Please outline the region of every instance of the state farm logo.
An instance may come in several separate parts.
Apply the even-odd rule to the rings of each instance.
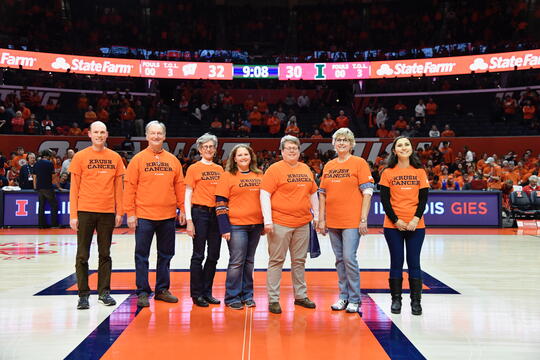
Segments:
[[[480,71],[493,70],[509,70],[515,67],[536,67],[540,65],[540,56],[537,56],[531,53],[528,53],[521,56],[513,55],[509,57],[501,56],[497,56],[489,57],[489,63],[484,62],[487,57],[475,58],[473,63],[469,67],[471,71],[475,71],[482,70]]]
[[[89,61],[79,58],[73,58],[70,63],[63,57],[57,57],[51,65],[52,68],[56,70],[65,70],[69,69],[72,71],[78,71],[94,73],[123,74],[131,74],[134,66],[120,63],[114,63],[108,60],[99,61],[93,60]]]
[[[393,69],[387,62],[380,65],[379,69],[376,70],[376,74],[380,76],[419,75],[425,74],[429,75],[444,74],[449,74],[453,72],[457,64],[454,62],[444,62],[438,63],[430,61],[425,62],[403,63],[395,63]]]
[[[195,75],[197,66],[198,65],[194,63],[190,63],[183,66],[182,69],[184,76],[191,76]]]
[[[32,67],[36,64],[37,58],[33,57],[23,56],[10,55],[12,54],[8,52],[2,52],[2,54],[0,57],[0,64],[2,65],[15,66]]]

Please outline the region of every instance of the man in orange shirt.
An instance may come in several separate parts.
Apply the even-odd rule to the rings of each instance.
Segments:
[[[442,137],[454,137],[456,136],[454,131],[452,130],[451,129],[449,124],[446,124],[444,130],[441,134]]]
[[[307,288],[305,280],[305,262],[307,254],[310,235],[310,223],[313,218],[316,229],[318,220],[318,204],[317,187],[310,169],[307,165],[299,162],[300,150],[300,142],[295,136],[285,135],[280,142],[280,147],[283,160],[272,164],[264,174],[260,191],[261,207],[263,213],[265,233],[267,234],[268,243],[269,261],[267,275],[267,287],[269,299],[269,312],[276,314],[281,313],[280,298],[280,285],[282,273],[282,269],[288,249],[291,256],[291,272],[295,299],[294,304],[307,308],[315,308],[316,304],[307,297]]]
[[[123,177],[125,169],[120,156],[115,152],[105,147],[108,134],[105,124],[95,121],[90,127],[89,135],[92,145],[74,155],[69,166],[69,171],[71,175],[70,198],[70,227],[77,232],[77,243],[76,272],[79,296],[78,309],[88,309],[90,290],[88,283],[88,262],[94,230],[97,230],[97,241],[99,254],[98,277],[98,301],[108,306],[112,306],[116,304],[115,300],[110,296],[110,284],[112,264],[110,253],[113,229],[121,224],[123,213]]]
[[[341,110],[339,111],[339,115],[335,120],[337,128],[348,128],[350,123],[349,119],[345,114],[343,110]]]
[[[502,184],[501,182],[502,172],[501,167],[495,163],[495,159],[492,157],[488,157],[486,161],[486,165],[483,169],[483,178],[487,181],[488,185],[488,190],[499,190]]]
[[[441,146],[439,150],[443,157],[445,164],[449,165],[453,163],[454,161],[454,156],[453,149],[449,147],[449,143],[447,141],[443,141]]]
[[[281,126],[281,122],[277,116],[277,112],[275,111],[274,111],[272,116],[271,116],[267,119],[266,124],[267,125],[269,134],[274,137],[278,135],[280,131]]]
[[[138,298],[137,305],[141,307],[149,307],[148,297],[151,291],[148,279],[149,264],[148,260],[153,236],[156,235],[158,253],[157,260],[155,294],[154,299],[172,303],[178,302],[178,298],[170,293],[170,276],[169,271],[170,263],[175,251],[175,222],[179,210],[178,219],[181,225],[185,223],[184,202],[185,185],[182,169],[179,161],[174,155],[163,149],[166,132],[165,125],[158,121],[150,121],[146,127],[146,139],[148,143],[148,147],[134,156],[128,166],[127,171],[127,180],[124,193],[124,204],[128,219],[128,225],[130,229],[135,229],[135,259],[137,292]]]

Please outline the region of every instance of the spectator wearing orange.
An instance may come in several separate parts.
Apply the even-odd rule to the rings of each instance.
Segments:
[[[340,110],[339,112],[339,116],[335,119],[337,129],[344,128],[348,128],[350,124],[350,120],[349,119],[345,114],[344,110]]]
[[[323,138],[318,129],[314,129],[314,132],[312,136],[310,137],[313,139],[321,139]]]
[[[483,169],[483,177],[487,182],[487,186],[488,190],[500,190],[502,183],[502,171],[500,166],[496,164],[494,157],[488,157],[486,160],[486,165]]]
[[[320,152],[319,151],[315,151],[313,157],[314,158],[310,158],[307,162],[307,165],[311,167],[314,171],[315,169],[316,174],[320,174],[321,172],[323,167],[323,163],[320,156]]]
[[[517,107],[518,105],[516,99],[515,99],[509,95],[506,95],[503,102],[503,108],[504,116],[506,121],[509,122],[513,120],[517,111]]]
[[[442,154],[444,163],[448,165],[453,163],[455,158],[453,150],[449,145],[449,141],[444,141],[443,140],[442,145],[439,149],[440,153]]]
[[[216,116],[210,125],[211,131],[216,134],[220,134],[222,130],[223,126],[222,122],[218,119],[220,118]]]
[[[120,112],[120,116],[122,131],[125,137],[126,136],[131,136],[133,132],[135,117],[136,119],[136,114],[134,110],[129,104],[130,103],[126,103],[121,107]]]
[[[484,167],[487,165],[486,162],[486,161],[488,157],[487,153],[483,153],[482,158],[477,161],[476,166],[477,169],[483,172]]]
[[[15,167],[16,170],[19,171],[21,167],[27,163],[27,153],[25,153],[24,148],[20,146],[16,148],[15,156],[11,159],[10,164],[11,167]]]
[[[390,252],[390,275],[389,282],[392,298],[391,313],[401,313],[402,280],[404,256],[404,247],[407,247],[407,258],[411,303],[411,310],[413,315],[421,315],[422,270],[420,264],[420,254],[425,235],[425,227],[423,216],[428,196],[429,183],[421,162],[414,152],[411,141],[404,137],[399,137],[393,142],[387,168],[382,172],[379,184],[381,201],[385,212],[384,233]]]
[[[261,208],[263,213],[265,230],[268,240],[269,261],[267,275],[267,288],[269,300],[269,312],[276,314],[281,313],[280,298],[280,285],[282,274],[282,269],[288,249],[291,256],[291,273],[295,300],[293,304],[312,309],[316,307],[315,303],[308,298],[305,277],[305,262],[307,254],[310,235],[310,223],[313,219],[316,229],[318,220],[318,207],[317,186],[314,180],[312,172],[307,165],[299,162],[300,152],[300,141],[295,137],[287,135],[280,140],[280,149],[283,160],[277,162],[271,165],[264,175],[261,187]]]
[[[121,225],[124,213],[123,208],[123,178],[125,171],[124,165],[119,155],[105,146],[108,135],[106,125],[98,121],[90,125],[90,137],[92,145],[74,155],[69,164],[69,170],[71,174],[70,197],[70,226],[77,234],[77,242],[76,271],[79,300],[77,309],[88,309],[90,290],[88,283],[88,262],[93,235],[96,230],[99,255],[98,276],[98,301],[107,306],[112,306],[117,303],[110,295],[110,285],[112,265],[110,254],[113,229]]]
[[[250,93],[247,98],[244,102],[243,107],[244,105],[244,109],[246,112],[250,112],[252,111],[254,106],[255,106],[255,100],[254,102],[253,97]]]
[[[451,129],[449,124],[446,124],[444,129],[442,133],[441,134],[442,137],[454,137],[456,136],[455,132]]]
[[[128,164],[124,195],[124,207],[127,214],[127,222],[130,229],[135,229],[135,259],[137,294],[138,298],[137,305],[141,307],[149,307],[148,297],[152,292],[148,279],[150,249],[154,235],[156,235],[157,256],[155,294],[154,299],[170,303],[178,303],[178,298],[169,292],[170,284],[170,262],[175,252],[175,229],[176,217],[181,224],[185,223],[185,218],[183,206],[185,189],[182,168],[179,161],[174,155],[163,149],[163,144],[166,134],[166,129],[164,124],[157,121],[150,121],[146,127],[146,139],[148,143],[148,147],[134,156]]]
[[[52,135],[54,132],[54,122],[50,119],[49,115],[46,115],[44,119],[41,122],[41,128],[44,134],[47,135]]]
[[[218,141],[215,135],[207,133],[196,139],[197,148],[202,158],[188,168],[185,179],[186,189],[185,201],[187,224],[187,233],[193,240],[193,250],[190,267],[190,294],[194,304],[200,307],[207,307],[211,304],[219,304],[221,301],[212,296],[212,290],[216,267],[220,255],[221,239],[216,213],[216,205],[215,190],[224,169],[213,161],[217,149]],[[205,261],[205,252],[207,255]]]
[[[97,121],[100,121],[106,124],[109,122],[109,113],[106,109],[105,107],[98,107],[97,114],[96,112]]]
[[[434,102],[433,98],[429,98],[427,104],[426,102],[425,108],[426,120],[431,121],[433,121],[438,111],[438,107],[437,103]]]
[[[389,136],[389,130],[387,130],[385,125],[383,122],[378,129],[376,131],[375,135],[379,138],[388,138]]]
[[[85,93],[81,93],[77,101],[77,109],[81,112],[86,112],[88,108],[89,105],[88,98]]]
[[[297,125],[296,120],[291,120],[290,119],[289,124],[285,130],[285,134],[288,135],[295,136],[295,137],[299,136],[300,132],[300,130],[298,126]]]
[[[328,113],[321,123],[319,127],[324,138],[325,137],[331,137],[333,132],[336,130],[336,123],[332,118],[331,114],[329,113]]]
[[[277,116],[277,112],[275,110],[272,115],[268,118],[266,122],[266,126],[268,127],[268,133],[273,137],[277,137],[281,129],[281,122]]]
[[[21,102],[20,105],[20,109],[22,116],[25,121],[29,119],[32,114],[31,110],[27,107],[25,103]]]
[[[334,133],[332,142],[338,157],[328,162],[324,167],[319,193],[319,216],[318,231],[324,234],[329,233],[331,243],[336,259],[336,268],[338,275],[339,299],[330,307],[335,311],[345,310],[349,313],[358,313],[361,305],[360,280],[357,253],[361,235],[368,235],[367,220],[371,203],[374,185],[369,166],[365,160],[351,154],[356,144],[353,132],[347,128],[341,128]]]
[[[401,132],[402,131],[406,129],[408,124],[404,117],[400,115],[394,124],[395,128]]]
[[[97,121],[97,114],[93,111],[93,107],[92,106],[88,106],[87,110],[84,114],[84,121],[87,126],[96,121]]]
[[[254,106],[252,110],[248,115],[248,119],[251,124],[251,128],[252,132],[259,133],[261,129],[261,127],[263,123],[263,117],[257,106]]]
[[[76,122],[74,122],[70,128],[68,132],[68,135],[71,136],[81,136],[82,134],[80,127],[79,129],[79,124]]]
[[[100,109],[98,108],[108,109],[110,105],[110,101],[109,97],[106,92],[107,91],[104,91],[97,101],[97,108]]]
[[[394,106],[394,112],[399,116],[405,116],[406,110],[407,110],[407,106],[403,103],[401,99],[399,99],[397,103]]]
[[[536,110],[535,106],[533,105],[532,104],[530,100],[527,100],[522,108],[523,120],[524,123],[528,124],[532,123],[535,118]]]
[[[268,104],[264,97],[262,95],[257,103],[258,110],[262,113],[265,113],[267,110],[268,112]]]
[[[227,268],[226,283],[225,304],[234,310],[240,310],[244,307],[256,307],[253,297],[254,293],[253,286],[254,255],[263,229],[263,218],[260,203],[260,189],[263,173],[257,166],[257,157],[250,147],[241,143],[232,149],[228,159],[225,171],[221,176],[215,191],[216,197],[216,212],[221,235],[227,242],[229,250],[229,263]]]
[[[395,126],[391,126],[393,127],[389,130],[387,137],[390,138],[395,138],[399,136],[400,136],[400,132]]]

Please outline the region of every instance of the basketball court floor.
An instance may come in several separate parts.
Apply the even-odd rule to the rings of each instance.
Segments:
[[[334,257],[327,237],[320,237],[322,256],[307,261],[308,296],[318,304],[315,310],[294,306],[289,272],[283,274],[281,303],[284,313],[277,315],[268,312],[265,284],[267,257],[266,238],[262,238],[256,254],[255,298],[258,307],[237,311],[221,305],[204,308],[195,307],[189,296],[189,265],[192,240],[182,232],[177,233],[176,255],[172,262],[172,292],[181,298],[177,305],[151,301],[151,307],[140,310],[136,307],[134,263],[134,235],[126,229],[116,229],[112,247],[113,268],[112,285],[116,306],[106,307],[98,303],[96,294],[90,297],[91,310],[78,311],[74,267],[76,239],[71,230],[0,229],[0,359],[137,359],[141,358],[202,359],[310,359],[540,359],[540,236],[535,233],[519,234],[513,229],[428,229],[422,255],[424,277],[423,316],[411,316],[408,294],[404,294],[402,315],[390,314],[390,297],[387,284],[389,256],[381,229],[371,229],[370,234],[362,238],[359,250],[362,296],[362,315],[331,311],[330,306],[337,298],[337,275],[334,269]],[[228,250],[224,241],[214,288],[214,296],[223,299]],[[90,267],[97,270],[97,250],[93,245]],[[91,273],[91,287],[95,289],[97,273]],[[152,252],[151,268],[155,268],[155,245]]]

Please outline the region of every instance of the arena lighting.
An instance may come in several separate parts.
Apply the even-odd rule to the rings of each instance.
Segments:
[[[35,52],[6,49],[0,49],[0,67],[6,67],[30,70],[42,70],[52,72],[65,72],[92,75],[180,79],[232,80],[234,78],[277,78],[281,80],[352,80],[386,78],[462,75],[467,74],[524,70],[540,68],[540,49],[502,53],[449,57],[401,60],[362,62],[302,63],[281,63],[277,65],[235,65],[227,63],[139,60],[116,58],[93,57]]]

